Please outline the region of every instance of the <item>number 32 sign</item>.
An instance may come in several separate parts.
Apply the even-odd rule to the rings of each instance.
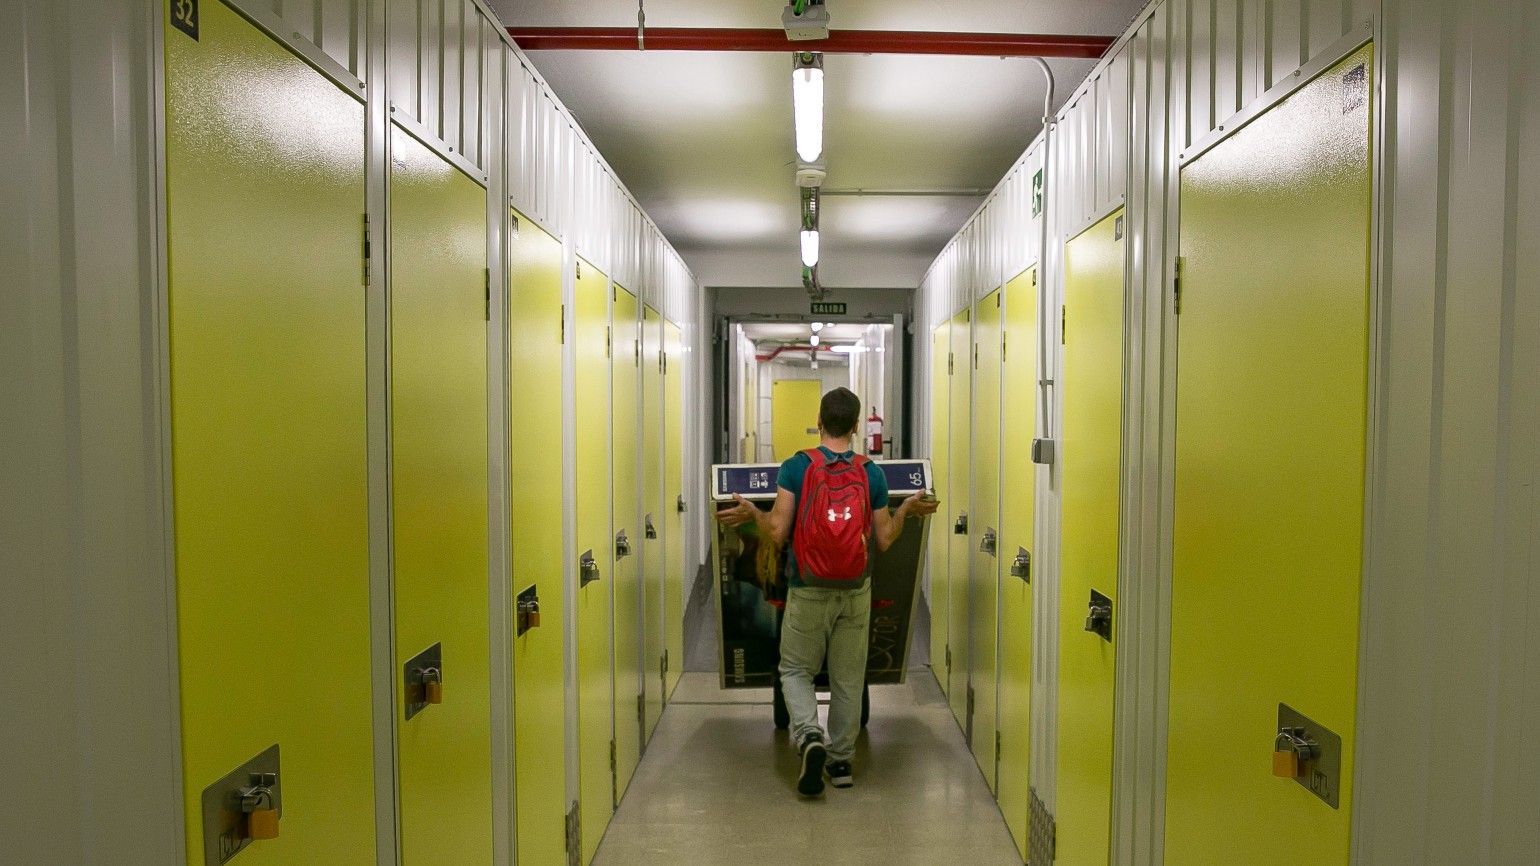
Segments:
[[[178,29],[196,41],[199,37],[199,17],[198,0],[171,0],[171,23]]]

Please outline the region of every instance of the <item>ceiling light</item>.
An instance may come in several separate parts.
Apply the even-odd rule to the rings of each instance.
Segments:
[[[811,325],[811,329],[815,334],[822,330],[825,324],[818,322],[812,322]]]
[[[819,262],[820,242],[819,231],[815,230],[804,230],[800,233],[801,243],[801,258],[804,265],[809,268],[815,267]]]
[[[830,351],[840,354],[853,354],[862,351],[861,346],[843,345],[835,345],[828,348]]]
[[[812,163],[817,162],[823,151],[824,73],[822,67],[822,54],[803,53],[797,55],[793,76],[793,93],[796,147],[798,155],[803,162]]]
[[[815,347],[820,346],[820,338],[817,334],[813,334],[810,339],[810,344]]]

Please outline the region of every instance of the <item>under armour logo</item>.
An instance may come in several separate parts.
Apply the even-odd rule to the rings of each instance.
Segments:
[[[837,513],[834,509],[828,509],[828,521],[833,522],[840,518],[848,522],[852,517],[851,511],[850,507],[845,507],[842,514]]]

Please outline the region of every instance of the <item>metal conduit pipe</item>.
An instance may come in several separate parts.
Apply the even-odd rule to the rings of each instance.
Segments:
[[[759,52],[816,51],[824,53],[952,55],[965,56],[1098,58],[1113,44],[1114,37],[1083,35],[897,31],[847,30],[833,31],[828,39],[811,42],[791,42],[784,30],[771,28],[645,28],[645,47],[652,51],[736,51]],[[637,28],[508,27],[508,33],[523,50],[640,50],[643,44]]]
[[[1043,139],[1043,182],[1039,255],[1037,266],[1040,298],[1047,298],[1044,289],[1048,285],[1047,262],[1049,243],[1049,215],[1048,194],[1051,181],[1049,169],[1053,127],[1052,119],[1055,81],[1051,68],[1041,57],[1033,57],[1045,77],[1046,89],[1042,119]],[[1048,395],[1058,374],[1055,369],[1053,379],[1046,375],[1050,370],[1048,363],[1052,355],[1051,340],[1040,340],[1038,366],[1041,429],[1049,439],[1056,438],[1052,423],[1052,401]],[[1051,321],[1051,311],[1039,304],[1039,322]]]

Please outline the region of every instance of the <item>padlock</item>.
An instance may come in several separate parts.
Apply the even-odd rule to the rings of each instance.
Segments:
[[[526,628],[534,628],[540,626],[540,612],[538,607],[532,607],[525,612],[526,624]]]
[[[443,690],[441,673],[438,668],[428,668],[422,672],[424,692],[424,703],[432,705],[441,704],[443,699]]]
[[[247,814],[247,836],[254,840],[268,840],[278,838],[279,834],[279,814],[277,810],[269,807],[256,809]]]
[[[1279,778],[1296,779],[1300,776],[1299,755],[1291,748],[1276,749],[1273,755],[1273,774]]]

